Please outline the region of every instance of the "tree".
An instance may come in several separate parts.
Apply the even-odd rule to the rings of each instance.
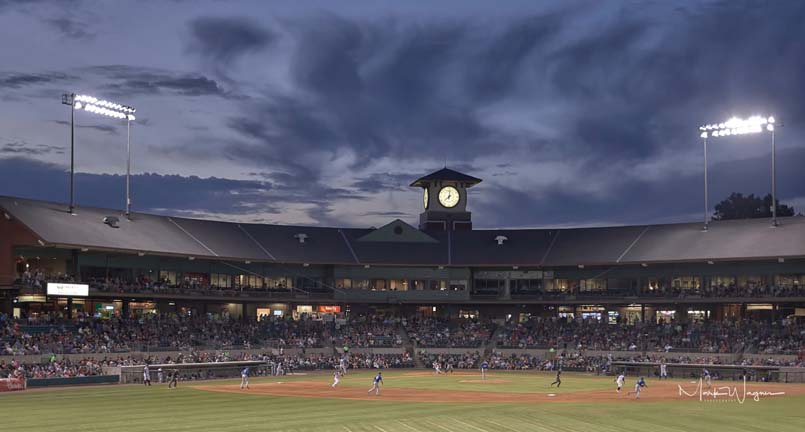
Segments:
[[[755,218],[770,218],[772,215],[772,200],[771,193],[762,198],[753,194],[745,196],[743,194],[734,192],[726,199],[716,204],[715,211],[714,220],[748,219]],[[777,217],[794,216],[794,208],[784,204],[781,205],[777,199]]]

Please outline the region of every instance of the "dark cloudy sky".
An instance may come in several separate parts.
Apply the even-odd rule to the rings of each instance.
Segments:
[[[485,179],[472,190],[470,206],[477,227],[584,225],[688,221],[701,218],[702,149],[697,130],[700,123],[723,121],[733,115],[774,114],[786,125],[778,132],[778,193],[781,200],[805,211],[805,2],[801,1],[474,1],[162,1],[0,0],[0,194],[66,201],[69,159],[68,110],[58,102],[63,91],[87,93],[138,107],[138,120],[134,127],[134,208],[143,211],[232,220],[355,226],[379,225],[397,216],[414,223],[421,208],[421,193],[408,187],[412,179],[445,165]],[[77,202],[86,205],[122,207],[125,164],[125,124],[79,111],[77,115]],[[710,141],[712,197],[721,198],[733,191],[766,194],[770,189],[770,148],[767,134]]]

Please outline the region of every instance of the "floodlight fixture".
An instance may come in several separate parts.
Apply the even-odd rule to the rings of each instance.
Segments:
[[[73,214],[74,204],[74,139],[75,135],[74,120],[75,111],[79,110],[127,121],[127,157],[126,190],[126,206],[125,215],[130,218],[131,199],[130,194],[131,160],[131,122],[136,120],[135,113],[136,109],[130,106],[112,102],[88,95],[77,95],[74,93],[66,93],[62,95],[62,104],[71,106],[71,163],[70,186],[70,202],[69,211]]]
[[[746,118],[732,117],[726,121],[721,123],[705,124],[699,127],[700,132],[700,137],[703,141],[704,157],[704,225],[703,230],[707,231],[709,223],[709,207],[707,165],[707,144],[708,138],[713,138],[742,135],[755,134],[766,132],[770,133],[772,152],[772,226],[777,226],[776,209],[777,205],[776,196],[776,167],[775,124],[776,120],[774,116],[753,115]]]

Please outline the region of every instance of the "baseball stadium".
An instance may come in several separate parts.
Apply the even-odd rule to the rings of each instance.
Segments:
[[[349,228],[239,223],[164,216],[0,196],[0,402],[3,430],[91,431],[95,430],[162,431],[197,430],[469,431],[594,430],[606,431],[691,430],[800,431],[805,423],[805,218],[751,219],[659,225],[533,229],[473,229],[469,188],[483,188],[482,179],[446,168],[412,180],[412,192],[424,195],[418,227],[397,219],[379,227]]]

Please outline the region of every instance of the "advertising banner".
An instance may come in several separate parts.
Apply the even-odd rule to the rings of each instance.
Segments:
[[[0,379],[0,392],[17,391],[26,390],[26,383],[24,378],[9,378],[7,379]]]

